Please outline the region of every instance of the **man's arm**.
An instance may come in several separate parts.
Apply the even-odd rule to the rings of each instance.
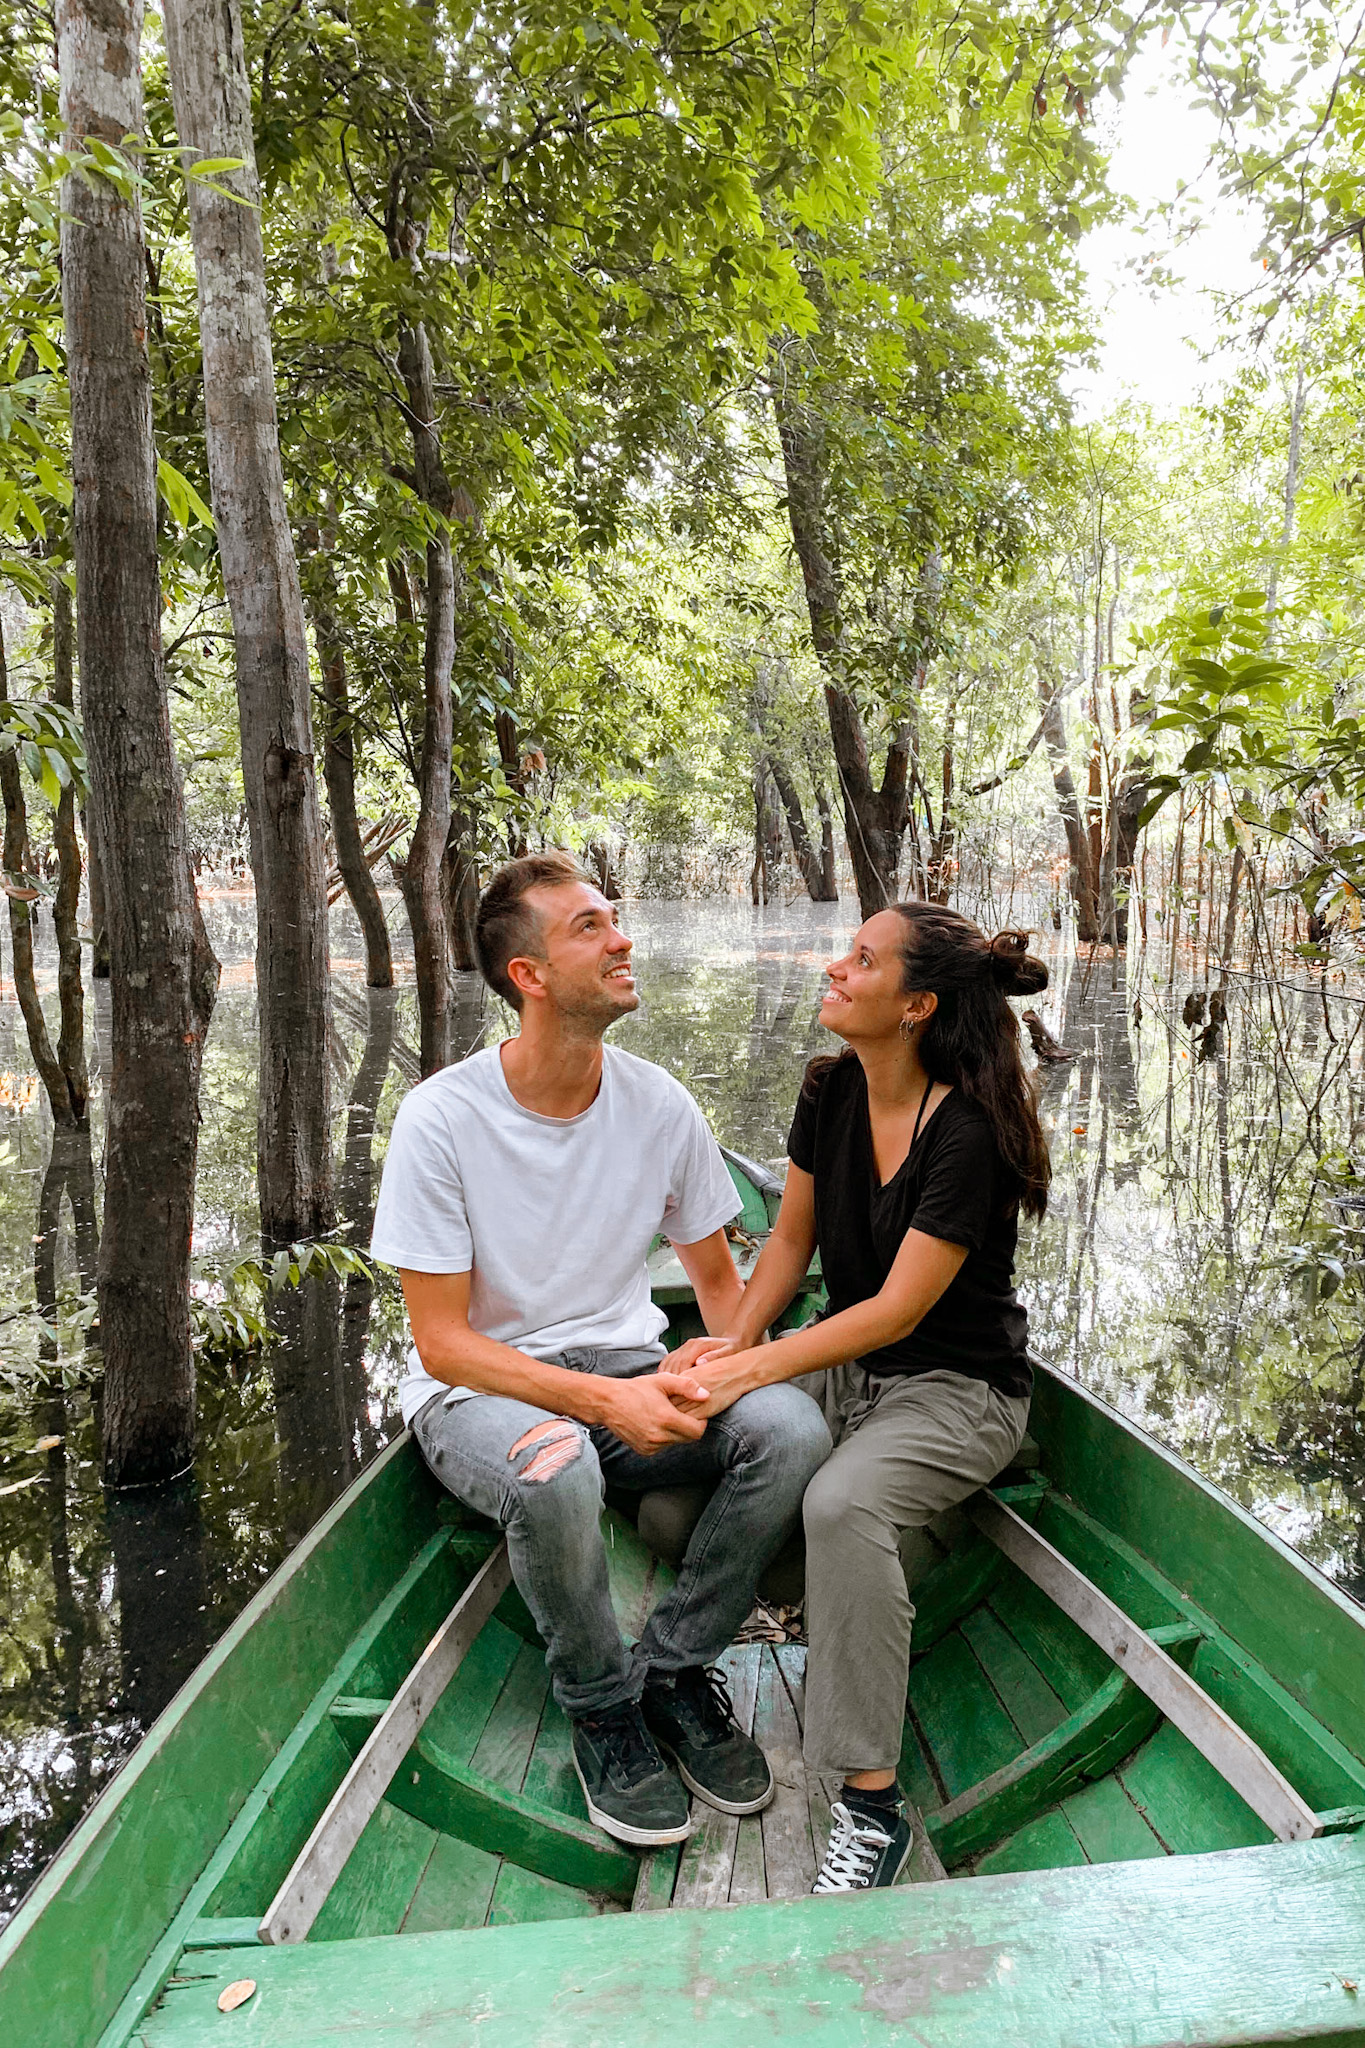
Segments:
[[[706,1237],[691,1244],[674,1243],[673,1247],[694,1290],[705,1329],[711,1337],[719,1337],[731,1328],[744,1292],[724,1228],[719,1228]]]
[[[645,1457],[676,1443],[695,1440],[704,1434],[704,1421],[681,1410],[670,1396],[705,1401],[709,1391],[686,1375],[618,1380],[595,1374],[577,1372],[529,1357],[515,1348],[477,1332],[469,1325],[470,1273],[433,1274],[399,1268],[414,1342],[424,1368],[437,1381],[511,1398],[609,1430]]]

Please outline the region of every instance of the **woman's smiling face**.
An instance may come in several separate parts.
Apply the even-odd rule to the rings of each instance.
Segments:
[[[905,1017],[915,1021],[933,1011],[934,998],[923,995],[908,995],[904,992],[902,951],[906,935],[906,923],[892,910],[877,913],[860,927],[847,954],[826,966],[830,985],[821,1003],[820,1023],[847,1040],[873,1041],[897,1034]]]

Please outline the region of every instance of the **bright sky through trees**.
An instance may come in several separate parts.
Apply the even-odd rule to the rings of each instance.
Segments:
[[[1192,106],[1193,91],[1174,50],[1151,46],[1133,64],[1122,101],[1100,125],[1112,148],[1110,183],[1133,202],[1130,217],[1096,227],[1086,238],[1082,251],[1100,321],[1102,352],[1097,370],[1077,377],[1074,388],[1081,418],[1096,419],[1129,392],[1162,413],[1172,412],[1223,381],[1245,352],[1236,343],[1201,361],[1222,337],[1232,338],[1231,324],[1218,313],[1212,294],[1243,292],[1258,281],[1254,251],[1264,230],[1258,218],[1219,198],[1216,178],[1206,167],[1217,128],[1212,114]],[[1175,198],[1179,183],[1200,188],[1205,227],[1182,247],[1172,247],[1170,226],[1150,212]],[[1137,266],[1155,254],[1175,277],[1156,290],[1145,281]]]

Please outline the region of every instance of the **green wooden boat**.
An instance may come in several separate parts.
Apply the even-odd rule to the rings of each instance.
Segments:
[[[902,1774],[922,1817],[906,1883],[855,1899],[809,1898],[829,1788],[806,1779],[800,1756],[803,1651],[753,1642],[728,1653],[732,1691],[773,1759],[780,1790],[766,1813],[737,1822],[704,1809],[683,1847],[639,1859],[588,1825],[530,1619],[509,1587],[503,1546],[441,1495],[406,1436],[389,1446],[256,1597],[159,1720],[0,1936],[0,2041],[30,2048],[198,2048],[198,2044],[439,2044],[444,2048],[655,2048],[655,2044],[911,2042],[941,2048],[1155,2048],[1161,2043],[1365,2042],[1365,1613],[1192,1471],[1075,1384],[1043,1368],[1021,1463],[906,1552],[918,1617]],[[667,1568],[619,1513],[607,1513],[615,1592],[624,1626],[637,1628]],[[691,1328],[685,1282],[661,1252],[654,1280],[681,1334]],[[754,1235],[767,1226],[763,1174],[734,1163]]]

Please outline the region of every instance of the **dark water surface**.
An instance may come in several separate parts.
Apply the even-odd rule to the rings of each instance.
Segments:
[[[1106,959],[1087,977],[1064,935],[1047,940],[1055,975],[1041,1014],[1076,1059],[1042,1073],[1056,1177],[1050,1217],[1021,1244],[1021,1289],[1031,1309],[1035,1347],[1145,1425],[1357,1597],[1365,1597],[1365,1355],[1357,1253],[1365,1190],[1350,1162],[1365,1147],[1361,1007],[1347,991],[1231,986],[1229,1031],[1206,1043],[1180,1020],[1191,964],[1174,998],[1139,956],[1117,990]],[[391,1280],[277,1297],[271,1313],[285,1340],[262,1355],[200,1361],[200,1449],[194,1473],[168,1492],[105,1502],[97,1482],[97,1424],[75,1321],[82,1271],[90,1275],[102,1128],[96,1099],[92,1158],[78,1146],[56,1151],[10,986],[0,974],[0,1918],[5,1917],[149,1723],[262,1582],[396,1425],[392,1395],[400,1371],[401,1309]],[[619,1028],[616,1042],[666,1065],[694,1091],[721,1139],[756,1158],[778,1163],[803,1062],[817,1045],[821,967],[857,924],[853,905],[751,908],[728,901],[626,906],[646,1005]],[[248,894],[217,893],[206,907],[225,973],[205,1066],[197,1252],[206,1290],[254,1246],[254,910]],[[417,1073],[411,980],[390,996],[365,990],[354,924],[336,913],[336,1130],[342,1234],[363,1240],[392,1114]],[[65,1311],[42,1396],[36,1395],[40,1351],[55,1347],[34,1316],[34,1258],[52,1247]],[[507,1026],[470,977],[459,995],[457,1046],[466,1052]],[[106,984],[91,1005],[97,1067],[108,1030]]]

